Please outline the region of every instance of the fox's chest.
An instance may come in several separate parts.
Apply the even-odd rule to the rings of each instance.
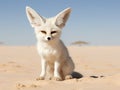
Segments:
[[[43,47],[38,50],[38,51],[40,55],[41,56],[47,60],[55,60],[59,57],[60,53],[59,49],[47,47],[45,48],[43,48]]]

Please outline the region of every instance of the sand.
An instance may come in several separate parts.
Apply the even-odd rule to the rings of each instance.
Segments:
[[[37,52],[36,47],[32,46],[0,46],[0,90],[120,90],[120,46],[84,46],[80,47],[76,46],[69,46],[68,49],[70,54],[74,61],[75,65],[75,72],[77,72],[78,73],[73,76],[77,75],[77,78],[75,78],[68,80],[61,81],[47,80],[42,80],[36,81],[36,78],[39,76],[41,68],[40,63],[40,58]]]

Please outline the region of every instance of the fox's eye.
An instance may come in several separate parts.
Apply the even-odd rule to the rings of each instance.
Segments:
[[[51,34],[53,34],[57,33],[57,31],[52,31]]]
[[[41,33],[46,34],[46,31],[41,31]]]

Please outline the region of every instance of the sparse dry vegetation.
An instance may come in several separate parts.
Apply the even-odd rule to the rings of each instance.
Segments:
[[[1,42],[0,41],[0,45],[3,45],[5,43]]]
[[[82,41],[76,41],[70,44],[73,45],[77,45],[81,46],[84,45],[88,45],[89,43],[90,42]]]

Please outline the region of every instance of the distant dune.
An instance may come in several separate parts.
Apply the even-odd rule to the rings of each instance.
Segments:
[[[47,80],[36,81],[36,78],[39,76],[41,68],[40,63],[40,58],[35,47],[33,46],[0,46],[0,90],[119,90],[120,88],[120,46],[84,46],[80,47],[74,46],[69,46],[68,48],[69,52],[75,63],[75,72],[76,72],[82,75],[84,77],[78,78],[74,78],[70,80],[59,81],[49,80],[45,79]]]

